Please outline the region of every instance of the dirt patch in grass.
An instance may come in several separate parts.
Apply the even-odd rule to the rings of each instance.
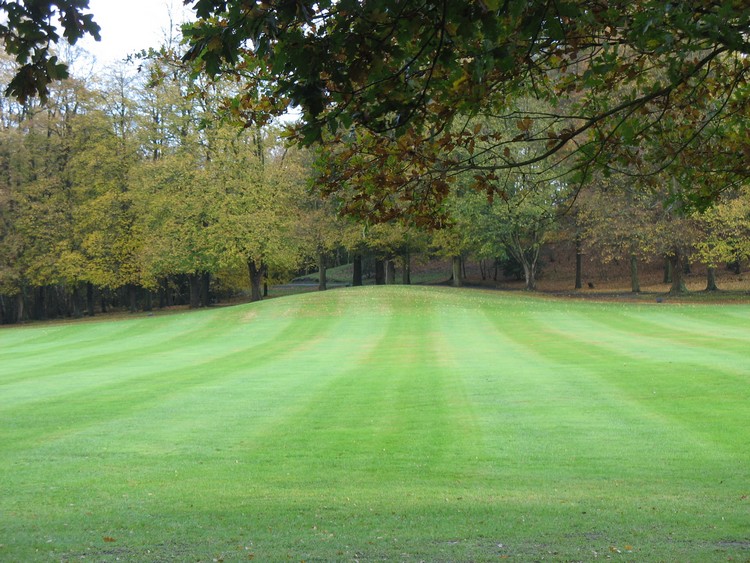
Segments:
[[[114,543],[108,542],[101,546],[93,545],[84,551],[59,555],[61,561],[97,561],[101,562],[116,561],[148,561],[152,563],[182,561],[187,561],[192,559],[195,553],[195,546],[187,546],[169,542],[161,543],[148,547],[134,548],[123,545],[119,546]]]
[[[722,549],[731,549],[750,550],[750,540],[725,540],[717,542],[716,547]]]

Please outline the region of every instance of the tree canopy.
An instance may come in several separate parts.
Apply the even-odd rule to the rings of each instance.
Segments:
[[[520,168],[544,160],[552,166],[565,159],[577,180],[584,180],[593,167],[651,176],[675,165],[684,176],[678,196],[700,209],[713,202],[724,187],[747,179],[745,160],[750,87],[746,79],[750,68],[750,4],[740,0],[607,0],[184,0],[198,18],[183,29],[189,48],[185,55],[199,74],[232,76],[240,87],[228,107],[236,117],[258,124],[295,106],[302,112],[296,138],[305,144],[321,141],[326,132],[336,141],[354,127],[366,129],[383,146],[406,137],[411,148],[406,156],[426,171],[477,169],[472,157],[460,159],[435,147],[474,147],[479,138],[498,157],[478,172],[489,187],[497,170]],[[46,97],[48,83],[67,74],[50,47],[63,38],[73,43],[87,33],[97,38],[100,30],[88,12],[88,0],[19,1],[0,1],[6,20],[0,27],[5,47],[21,66],[6,91],[22,101],[35,94]],[[454,120],[482,114],[515,125],[503,136],[456,135]],[[542,100],[550,111],[520,111],[514,101],[525,98]],[[721,143],[707,161],[700,148]],[[529,151],[505,150],[517,143],[535,147]],[[648,144],[648,159],[640,150]],[[425,190],[436,184],[423,181]]]
[[[282,111],[290,104],[299,106],[303,116],[298,138],[305,143],[320,141],[325,131],[342,136],[354,125],[391,138],[411,134],[415,153],[424,141],[456,142],[449,126],[457,116],[485,114],[515,122],[515,133],[492,139],[492,148],[500,156],[492,166],[494,170],[519,167],[576,150],[579,175],[595,163],[607,169],[639,163],[642,175],[652,174],[707,138],[745,131],[750,89],[747,83],[750,48],[750,4],[736,0],[665,2],[658,0],[555,0],[384,0],[294,1],[199,0],[191,2],[199,20],[184,30],[191,47],[185,57],[209,75],[232,73],[247,86],[237,105],[251,117],[261,108]],[[542,112],[521,112],[513,102],[522,96],[544,100],[553,110]],[[539,147],[531,157],[513,157],[503,150],[515,142]],[[662,148],[648,163],[642,160],[636,149],[645,142]],[[688,195],[699,206],[717,195],[711,190]],[[447,161],[440,164],[472,168],[471,161]],[[747,174],[727,163],[721,169]],[[475,144],[473,135],[459,140]]]
[[[48,86],[52,81],[68,78],[68,66],[58,59],[52,48],[63,39],[72,45],[88,34],[100,41],[100,26],[94,22],[92,15],[87,13],[89,0],[49,0],[45,1],[29,0],[0,0],[0,35],[6,52],[14,57],[19,66],[14,77],[7,86],[5,93],[22,101],[38,95],[45,101],[49,93]]]

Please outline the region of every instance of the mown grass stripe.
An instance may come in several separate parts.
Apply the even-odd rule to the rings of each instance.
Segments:
[[[611,393],[620,400],[634,401],[652,409],[661,409],[660,416],[682,430],[682,435],[689,437],[691,443],[702,443],[708,438],[711,444],[720,443],[736,448],[736,433],[731,432],[732,425],[711,423],[717,419],[742,424],[748,420],[748,414],[744,406],[747,394],[734,392],[746,379],[748,367],[745,363],[696,361],[699,357],[693,348],[679,341],[671,341],[666,345],[657,346],[665,353],[660,354],[647,348],[653,348],[638,336],[629,338],[627,334],[620,335],[619,340],[602,330],[597,330],[597,321],[586,317],[574,318],[551,315],[548,321],[540,317],[528,324],[539,336],[537,340],[541,345],[535,350],[539,357],[553,361],[558,366],[557,374],[563,373],[562,365],[576,371],[589,369],[599,379],[611,386]],[[723,411],[721,417],[715,417],[717,409]],[[596,342],[602,338],[606,341],[605,346]],[[713,350],[707,356],[714,357]]]
[[[88,373],[85,369],[73,384],[58,376],[58,384],[48,385],[51,395],[28,394],[20,398],[6,392],[8,400],[15,400],[17,406],[0,410],[0,417],[8,421],[0,427],[16,438],[9,443],[23,448],[35,435],[42,435],[49,439],[68,435],[76,429],[86,428],[102,420],[119,419],[139,413],[207,382],[215,385],[238,369],[251,365],[254,369],[285,356],[294,362],[295,348],[306,348],[316,331],[323,338],[332,319],[323,320],[314,325],[307,323],[286,324],[272,340],[264,345],[236,335],[247,347],[236,348],[236,342],[227,338],[227,331],[223,330],[214,335],[199,333],[208,336],[192,346],[187,354],[172,353],[163,354],[161,344],[139,349],[142,355],[130,356],[124,362],[119,350],[105,361],[99,359],[97,368]],[[77,405],[78,416],[61,425],[72,405]],[[182,333],[184,346],[191,346],[186,333]],[[168,339],[179,339],[180,335]]]
[[[306,466],[316,486],[330,489],[349,488],[353,481],[366,488],[381,486],[383,481],[402,482],[415,467],[438,473],[456,464],[441,462],[447,451],[457,443],[451,415],[446,420],[446,413],[452,412],[443,382],[446,376],[432,360],[431,331],[432,316],[430,303],[424,302],[417,313],[406,320],[383,311],[382,316],[388,325],[368,339],[368,355],[357,362],[347,362],[348,367],[316,394],[303,411],[294,413],[274,434],[284,436],[282,443],[291,464]],[[342,466],[346,471],[345,476],[336,470]]]
[[[750,328],[734,322],[728,343],[718,337],[716,349],[699,347],[701,318],[716,324],[723,311],[584,304],[505,294],[437,288],[372,287],[337,290],[198,314],[126,321],[131,339],[88,347],[107,331],[70,324],[39,348],[75,341],[88,354],[98,350],[102,370],[87,369],[55,378],[36,367],[4,388],[18,390],[12,398],[0,396],[0,460],[6,472],[0,486],[0,559],[21,560],[171,560],[246,559],[249,554],[260,560],[495,560],[499,558],[589,560],[595,553],[640,560],[725,560],[745,552],[749,471],[746,364],[734,368],[738,343],[750,335]],[[661,323],[677,313],[674,339],[648,324],[653,313]],[[694,354],[689,362],[673,363],[657,354],[658,347]],[[71,366],[70,359],[49,353],[49,364]],[[704,352],[716,365],[713,371],[697,355]],[[4,348],[5,359],[24,365]],[[171,339],[167,350],[154,339]],[[32,344],[16,350],[34,354]]]

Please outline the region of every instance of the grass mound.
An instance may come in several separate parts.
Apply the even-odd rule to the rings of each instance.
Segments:
[[[388,286],[344,289],[216,310],[106,322],[43,325],[0,330],[0,560],[112,561],[313,560],[589,560],[600,557],[642,560],[721,561],[750,558],[750,355],[750,306],[699,306],[573,302],[476,291]]]

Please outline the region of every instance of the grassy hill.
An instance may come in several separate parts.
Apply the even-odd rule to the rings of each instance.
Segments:
[[[341,289],[228,308],[109,321],[48,324],[0,330],[0,560],[108,561],[377,560],[431,561],[558,560],[726,561],[750,558],[750,306],[594,303],[450,288],[388,286]]]

